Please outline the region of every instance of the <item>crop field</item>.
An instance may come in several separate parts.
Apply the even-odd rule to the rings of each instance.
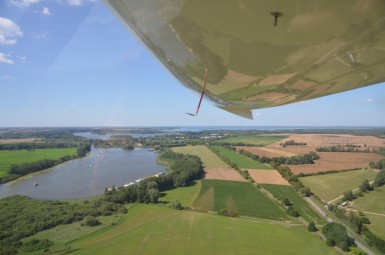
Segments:
[[[262,136],[240,136],[227,138],[219,140],[217,141],[233,144],[237,144],[241,143],[250,145],[263,146],[269,145],[273,143],[277,142],[287,137],[287,136],[278,135],[274,136],[264,136],[260,135]]]
[[[272,169],[271,167],[267,165],[251,159],[238,153],[234,151],[231,151],[220,146],[214,146],[220,153],[221,154],[230,160],[230,161],[236,163],[239,168],[246,169]]]
[[[210,150],[205,146],[201,145],[199,146],[190,146],[176,147],[172,148],[174,152],[186,154],[195,155],[201,158],[202,162],[204,163],[204,167],[213,168],[229,168],[229,166],[224,162]]]
[[[353,152],[316,152],[320,157],[320,159],[315,161],[315,164],[307,165],[293,165],[289,166],[294,174],[305,173],[315,173],[323,171],[338,170],[344,170],[362,168],[366,168],[369,166],[369,162],[372,161],[377,162],[385,157],[375,153]],[[311,151],[315,151],[315,148],[303,147],[288,147],[279,149],[282,150],[294,153],[301,154],[305,154]]]
[[[363,197],[360,197],[353,201],[353,208],[364,213],[370,220],[371,224],[367,225],[369,229],[380,236],[385,239],[385,186],[380,187],[370,192],[365,193]]]
[[[0,144],[17,143],[24,143],[33,142],[38,140],[40,139],[34,138],[20,138],[18,139],[0,139]]]
[[[263,156],[272,158],[275,157],[289,157],[297,155],[296,153],[292,153],[287,151],[281,150],[277,149],[279,148],[264,147],[260,147],[242,146],[236,146],[237,150],[241,150],[242,149],[250,152],[261,157]]]
[[[175,200],[178,200],[182,205],[183,206],[191,207],[194,201],[197,197],[200,191],[201,187],[201,181],[197,180],[194,184],[186,187],[180,187],[170,190],[163,192],[162,193],[166,196],[162,196],[159,200],[159,202],[162,202],[169,203]]]
[[[268,198],[250,183],[213,180],[202,180],[202,186],[198,197],[193,204],[194,209],[208,211],[218,211],[224,208],[237,212],[239,215],[253,217],[270,219],[275,220],[282,220],[287,218],[283,209],[270,199]]]
[[[227,168],[205,168],[205,175],[204,179],[221,180],[236,181],[245,182],[249,182],[235,170]]]
[[[12,164],[15,164],[29,162],[34,162],[39,160],[48,159],[58,159],[64,156],[69,155],[76,155],[77,148],[62,148],[58,149],[38,149],[31,151],[26,150],[14,151],[0,151],[0,177],[6,175],[9,168]]]
[[[321,224],[325,223],[325,222],[322,217],[317,214],[308,204],[293,188],[289,186],[277,185],[262,185],[262,187],[269,191],[272,194],[278,199],[282,201],[286,198],[288,198],[295,208],[303,218],[309,222],[311,221],[317,224]]]
[[[127,214],[123,215],[122,220],[117,224],[79,239],[69,244],[74,251],[70,254],[149,254],[193,254],[218,254],[222,255],[229,254],[253,254],[260,255],[271,254],[304,255],[311,254],[318,255],[338,254],[334,249],[326,245],[324,241],[309,232],[303,227],[269,223],[262,221],[255,221],[247,219],[224,217],[210,214],[187,211],[178,211],[162,206],[158,206],[138,204],[129,210]]]
[[[249,175],[253,178],[256,183],[261,184],[270,184],[283,185],[287,185],[288,187],[289,183],[275,170],[247,170],[249,171]]]
[[[371,136],[356,136],[348,134],[293,134],[283,140],[279,142],[275,142],[272,146],[280,146],[280,143],[283,143],[287,141],[294,140],[295,142],[299,142],[306,143],[310,147],[334,146],[341,145],[343,146],[349,144],[360,145],[363,149],[365,145],[369,147],[372,146],[385,146],[385,140],[377,137]]]
[[[304,177],[300,178],[304,185],[310,188],[312,191],[314,193],[326,202],[328,202],[339,197],[343,195],[344,192],[358,188],[362,181],[366,179],[370,181],[374,180],[374,179],[377,174],[377,172],[373,170],[354,170],[338,173],[334,173]]]

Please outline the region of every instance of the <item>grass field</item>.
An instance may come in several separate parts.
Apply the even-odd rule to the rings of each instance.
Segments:
[[[251,159],[238,153],[239,152],[231,151],[220,146],[214,146],[214,148],[218,150],[223,156],[227,157],[230,161],[236,163],[239,168],[246,169],[272,169],[271,167],[267,165]]]
[[[275,224],[245,219],[238,219],[188,211],[179,211],[161,206],[139,204],[129,210],[119,223],[115,225],[89,235],[69,244],[74,251],[70,254],[194,254],[254,254],[258,255],[275,254],[299,255],[304,254],[337,254],[335,250],[329,247],[315,235],[311,234],[303,227]]]
[[[285,138],[287,138],[287,136],[282,136],[276,135],[278,136],[240,136],[227,138],[219,140],[217,141],[222,142],[224,142],[232,144],[237,144],[241,143],[249,145],[266,146],[281,140]]]
[[[6,175],[9,168],[12,164],[15,164],[27,162],[32,162],[45,159],[58,159],[64,156],[69,155],[76,155],[77,148],[61,148],[59,149],[38,149],[31,151],[24,150],[16,151],[0,151],[0,177]]]
[[[199,146],[191,146],[175,147],[171,149],[175,152],[186,154],[195,155],[201,158],[202,162],[204,163],[204,167],[213,168],[221,168],[230,167],[218,157],[210,150],[205,146],[201,145]]]
[[[344,194],[344,192],[358,188],[362,181],[366,179],[370,181],[374,180],[377,173],[372,170],[354,170],[338,173],[334,173],[322,175],[318,175],[305,177],[300,178],[304,185],[309,187],[312,191],[314,193],[326,202],[328,202]]]
[[[321,224],[325,223],[325,222],[322,217],[318,215],[315,211],[311,209],[307,202],[302,199],[299,195],[291,186],[263,184],[265,185],[260,185],[267,190],[277,198],[282,201],[286,198],[288,198],[293,206],[300,214],[303,218],[309,222],[311,221],[317,224]]]
[[[201,183],[202,186],[198,197],[193,204],[194,209],[209,211],[218,211],[223,208],[235,211],[240,215],[245,216],[278,220],[288,219],[283,209],[274,202],[259,191],[250,183],[214,180],[202,180]]]
[[[369,212],[379,214],[381,215],[376,215],[365,213],[365,217],[366,215],[372,223],[368,226],[371,231],[385,239],[385,186],[376,189],[368,193],[365,193],[365,195],[354,200],[353,205],[354,209],[365,212]]]
[[[197,197],[201,188],[201,181],[199,180],[194,182],[194,184],[187,187],[179,187],[168,191],[162,192],[165,196],[162,197],[158,200],[161,202],[171,202],[175,200],[177,200],[181,202],[182,206],[184,206],[191,207],[194,201]]]

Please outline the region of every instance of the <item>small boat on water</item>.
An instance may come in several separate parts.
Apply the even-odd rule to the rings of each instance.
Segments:
[[[38,185],[38,183],[36,182],[32,184],[34,185],[32,186],[37,187]]]

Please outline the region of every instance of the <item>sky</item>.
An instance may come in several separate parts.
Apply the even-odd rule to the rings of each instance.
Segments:
[[[142,44],[113,13],[110,9],[98,0],[0,0],[0,127],[79,126],[266,126],[385,126],[385,83],[298,103],[253,111],[254,120],[245,119],[219,109],[209,101],[203,100],[198,116],[192,117],[184,113],[195,111],[200,95],[184,87]]]

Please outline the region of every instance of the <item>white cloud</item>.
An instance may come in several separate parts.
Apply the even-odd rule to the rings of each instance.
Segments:
[[[46,16],[50,16],[51,14],[51,13],[48,7],[43,7],[41,11],[38,12]]]
[[[20,36],[24,36],[19,26],[9,19],[0,17],[0,45],[12,45],[17,43],[16,39],[13,38]]]
[[[8,57],[10,56],[5,54],[1,52],[0,53],[0,63],[13,64],[14,64],[14,61],[13,60]]]
[[[74,6],[78,6],[82,5],[82,2],[84,1],[80,0],[67,0],[67,3],[70,5]]]
[[[31,4],[35,4],[40,2],[42,0],[8,0],[9,3],[19,7],[27,7],[31,5]]]
[[[2,79],[10,81],[10,80],[14,80],[15,78],[13,76],[9,75],[4,75],[3,74]]]
[[[80,6],[84,4],[86,2],[97,2],[97,0],[66,0],[68,4],[68,5],[75,6]]]
[[[354,99],[353,102],[358,103],[370,103],[368,104],[373,103],[376,101],[372,98],[369,98],[365,99]]]

